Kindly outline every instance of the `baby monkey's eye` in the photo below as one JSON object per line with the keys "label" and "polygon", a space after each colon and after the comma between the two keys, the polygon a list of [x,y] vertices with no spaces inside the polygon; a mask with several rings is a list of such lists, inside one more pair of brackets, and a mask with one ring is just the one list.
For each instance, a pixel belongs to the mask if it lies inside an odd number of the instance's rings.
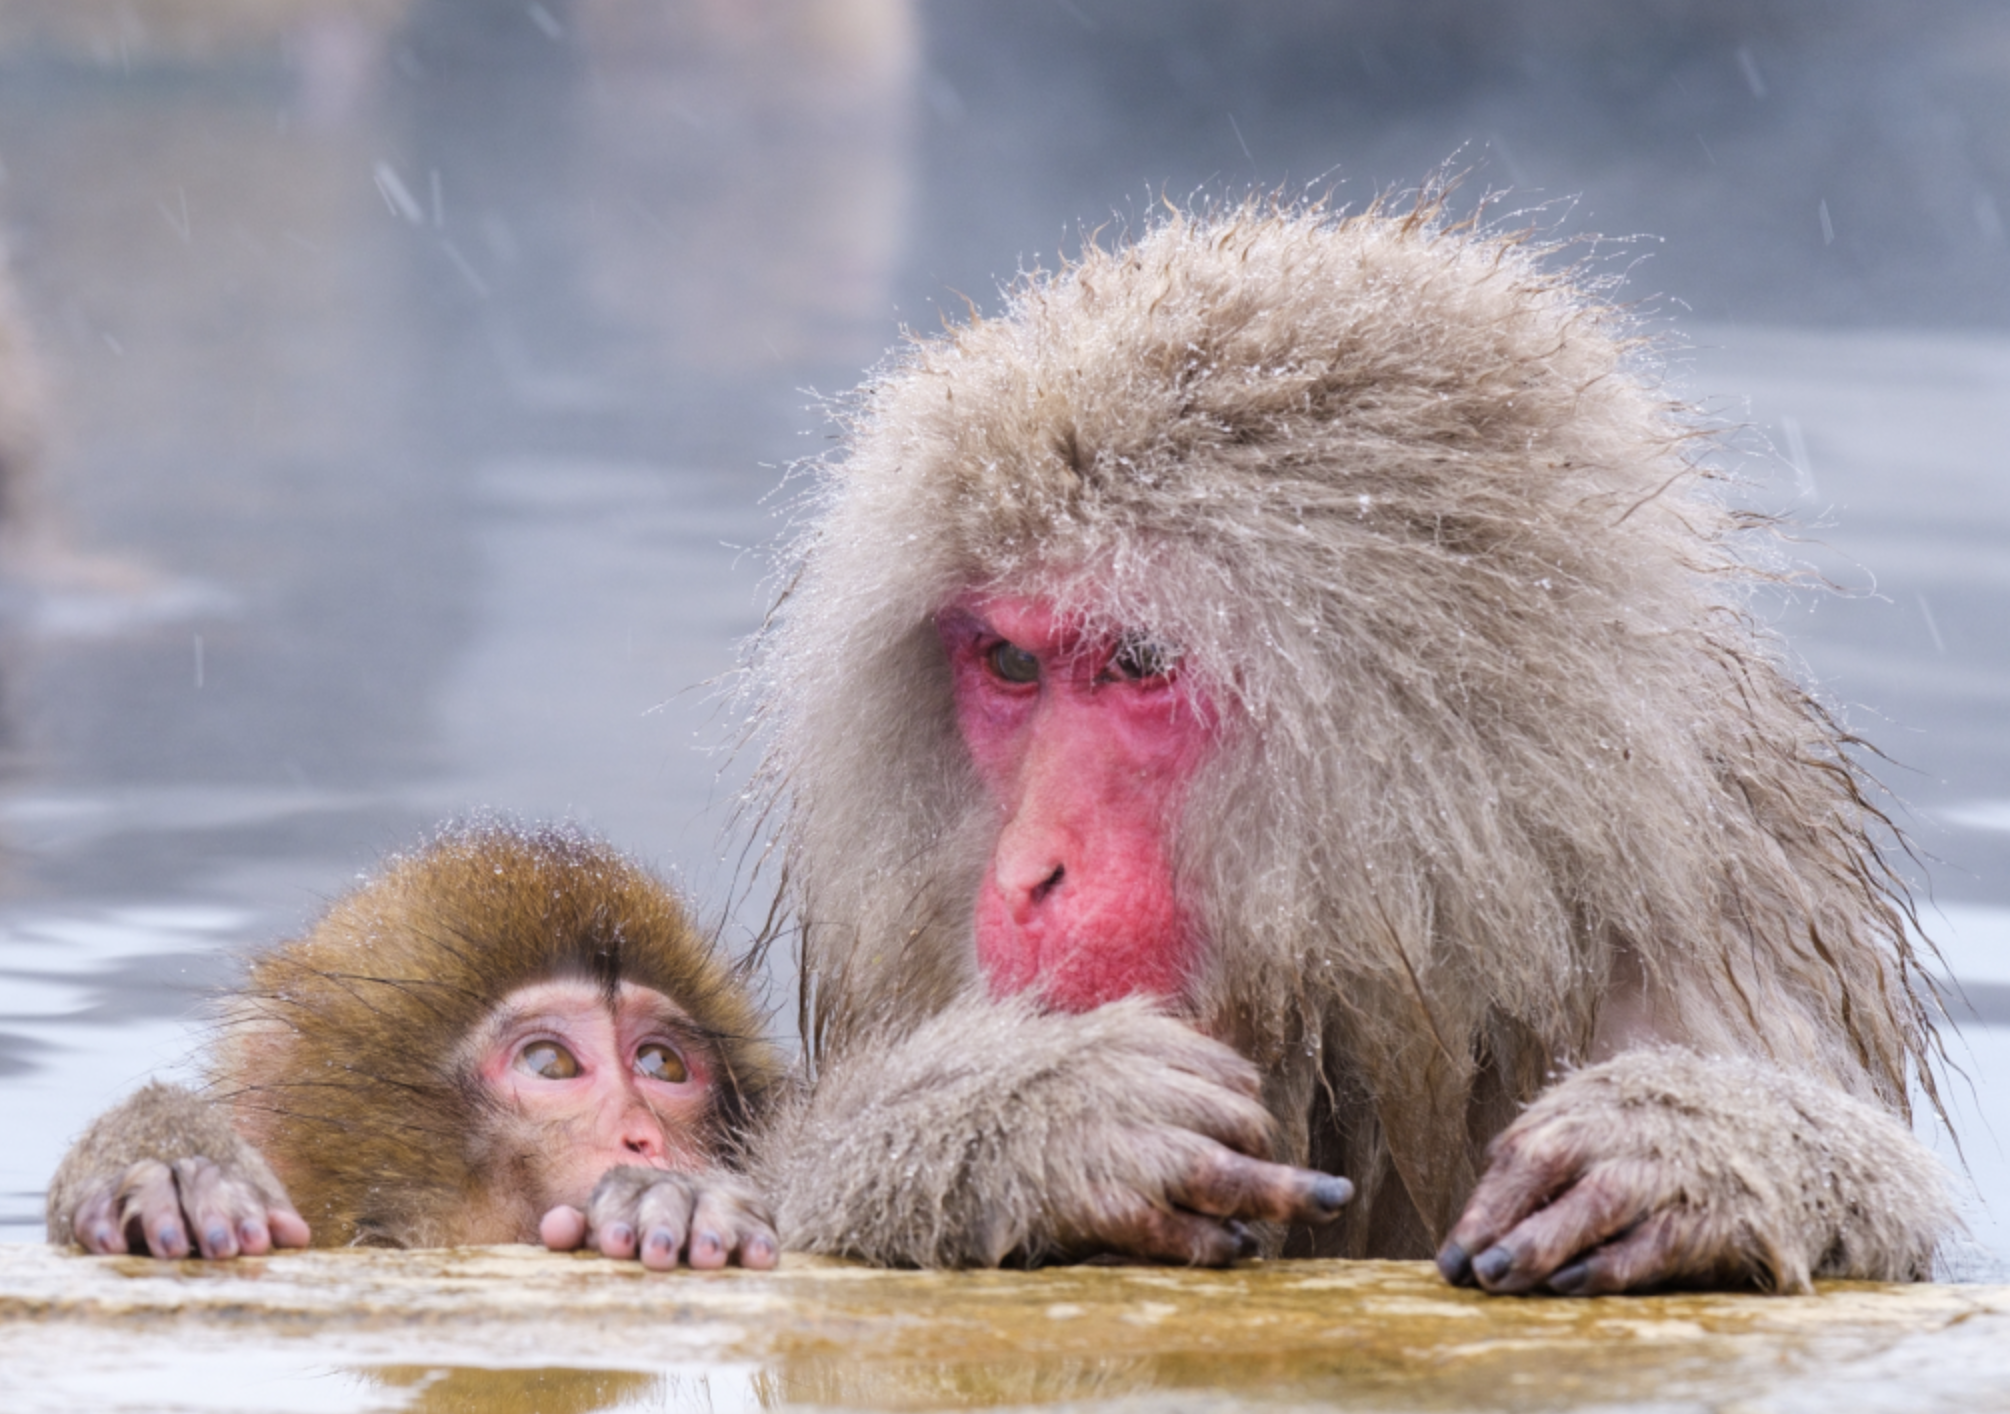
{"label": "baby monkey's eye", "polygon": [[674,1049],[663,1043],[649,1043],[638,1048],[633,1068],[638,1075],[668,1083],[682,1083],[688,1079],[689,1073],[686,1064]]}
{"label": "baby monkey's eye", "polygon": [[524,1047],[515,1060],[515,1067],[544,1079],[559,1080],[575,1078],[582,1072],[579,1062],[564,1046],[552,1041],[536,1041]]}
{"label": "baby monkey's eye", "polygon": [[1038,681],[1040,674],[1038,659],[1034,654],[1009,642],[1001,641],[986,654],[989,665],[994,674],[1004,681],[1016,684],[1030,684]]}
{"label": "baby monkey's eye", "polygon": [[1180,652],[1175,646],[1141,634],[1125,635],[1118,645],[1110,661],[1110,673],[1116,677],[1136,681],[1158,678],[1168,675],[1179,660]]}

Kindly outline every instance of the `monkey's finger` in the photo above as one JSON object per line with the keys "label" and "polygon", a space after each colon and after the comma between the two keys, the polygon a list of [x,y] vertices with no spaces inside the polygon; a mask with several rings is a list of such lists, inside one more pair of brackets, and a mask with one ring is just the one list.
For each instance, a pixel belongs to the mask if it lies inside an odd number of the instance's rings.
{"label": "monkey's finger", "polygon": [[1353,1195],[1353,1185],[1344,1178],[1248,1157],[1217,1145],[1207,1145],[1196,1155],[1188,1175],[1169,1189],[1169,1196],[1180,1206],[1212,1217],[1321,1224],[1332,1221]]}
{"label": "monkey's finger", "polygon": [[720,1268],[736,1258],[744,1268],[772,1268],[777,1258],[778,1240],[764,1203],[754,1193],[709,1184],[701,1189],[692,1215],[688,1261],[694,1269]]}
{"label": "monkey's finger", "polygon": [[264,1255],[275,1245],[305,1247],[311,1239],[307,1224],[283,1197],[273,1198],[243,1173],[197,1156],[179,1160],[172,1165],[182,1205],[203,1257],[220,1260],[239,1255]]}
{"label": "monkey's finger", "polygon": [[[238,1254],[235,1202],[222,1170],[208,1158],[197,1156],[177,1160],[171,1165],[184,1216],[189,1225],[197,1251],[206,1259],[229,1259]],[[252,1210],[245,1204],[246,1215]]]}
{"label": "monkey's finger", "polygon": [[1642,1187],[1617,1165],[1594,1168],[1549,1205],[1538,1210],[1472,1259],[1473,1274],[1484,1289],[1495,1294],[1520,1294],[1532,1290],[1573,1258],[1639,1222],[1646,1210]]}
{"label": "monkey's finger", "polygon": [[1696,1210],[1662,1209],[1612,1241],[1551,1275],[1547,1284],[1550,1290],[1567,1297],[1695,1285],[1721,1289],[1754,1285],[1754,1272],[1747,1255]]}
{"label": "monkey's finger", "polygon": [[540,1240],[548,1250],[559,1251],[577,1250],[585,1244],[588,1231],[587,1215],[575,1206],[561,1205],[551,1209],[542,1217],[539,1227]]}
{"label": "monkey's finger", "polygon": [[641,1234],[640,1258],[644,1266],[652,1270],[668,1270],[676,1267],[685,1253],[686,1245],[694,1229],[694,1215],[698,1203],[687,1180],[666,1175],[666,1179],[644,1189],[637,1205],[637,1225]]}
{"label": "monkey's finger", "polygon": [[774,1268],[778,1263],[780,1247],[778,1235],[770,1222],[760,1221],[752,1232],[743,1236],[738,1251],[738,1259],[741,1266],[753,1270],[766,1270]]}
{"label": "monkey's finger", "polygon": [[74,1238],[86,1251],[99,1255],[122,1255],[130,1251],[120,1215],[121,1199],[117,1182],[106,1182],[89,1191],[72,1215],[71,1226]]}
{"label": "monkey's finger", "polygon": [[637,1208],[643,1194],[653,1186],[661,1183],[683,1181],[658,1169],[624,1164],[608,1170],[596,1183],[586,1203],[585,1213],[589,1228],[598,1231],[616,1222],[634,1223]]}
{"label": "monkey's finger", "polygon": [[122,1177],[118,1190],[120,1225],[128,1239],[129,1251],[143,1248],[159,1259],[181,1259],[190,1252],[186,1223],[180,1205],[180,1198],[171,1168],[159,1161],[147,1160],[132,1165]]}
{"label": "monkey's finger", "polygon": [[[232,1171],[200,1156],[177,1160],[172,1166],[183,1209],[203,1258],[226,1259],[242,1254],[259,1255],[271,1249],[271,1230],[268,1224],[268,1199],[251,1181]],[[269,1209],[294,1220],[281,1226],[290,1237],[296,1227],[304,1231],[305,1223],[283,1203]]]}
{"label": "monkey's finger", "polygon": [[1236,1220],[1223,1220],[1192,1212],[1158,1206],[1131,1190],[1105,1190],[1101,1195],[1100,1211],[1088,1231],[1093,1241],[1092,1250],[1181,1265],[1220,1267],[1257,1252],[1256,1238]]}
{"label": "monkey's finger", "polygon": [[617,1220],[592,1230],[589,1242],[605,1256],[616,1259],[626,1259],[636,1255],[636,1231],[633,1225],[625,1220]]}
{"label": "monkey's finger", "polygon": [[[271,1246],[282,1248],[307,1248],[311,1243],[311,1229],[305,1219],[291,1205],[268,1201],[265,1213],[266,1232]],[[267,1248],[255,1244],[255,1239],[247,1236],[245,1250],[252,1253],[262,1252]]]}
{"label": "monkey's finger", "polygon": [[1696,1243],[1686,1240],[1694,1218],[1666,1209],[1650,1217],[1619,1238],[1595,1250],[1549,1276],[1547,1289],[1563,1296],[1585,1296],[1651,1289],[1687,1277],[1702,1275],[1720,1266],[1703,1258]]}
{"label": "monkey's finger", "polygon": [[1261,1078],[1255,1067],[1235,1050],[1168,1019],[1163,1024],[1177,1027],[1181,1043],[1170,1051],[1147,1050],[1158,1061],[1172,1069],[1194,1076],[1209,1085],[1220,1087],[1248,1100],[1261,1100]]}
{"label": "monkey's finger", "polygon": [[648,1221],[642,1210],[645,1198],[658,1186],[676,1187],[684,1181],[681,1177],[638,1166],[619,1166],[601,1176],[588,1200],[585,1215],[588,1232],[585,1242],[610,1258],[626,1259],[637,1255],[638,1244],[646,1239]]}
{"label": "monkey's finger", "polygon": [[1274,1119],[1257,1098],[1233,1090],[1215,1089],[1202,1096],[1198,1114],[1174,1119],[1162,1112],[1160,1121],[1186,1125],[1205,1138],[1234,1151],[1261,1159],[1267,1159],[1272,1151]]}
{"label": "monkey's finger", "polygon": [[1452,1285],[1477,1285],[1472,1258],[1494,1246],[1500,1238],[1571,1182],[1583,1167],[1577,1153],[1555,1146],[1537,1146],[1517,1141],[1520,1137],[1510,1132],[1497,1142],[1491,1163],[1436,1258],[1441,1273]]}

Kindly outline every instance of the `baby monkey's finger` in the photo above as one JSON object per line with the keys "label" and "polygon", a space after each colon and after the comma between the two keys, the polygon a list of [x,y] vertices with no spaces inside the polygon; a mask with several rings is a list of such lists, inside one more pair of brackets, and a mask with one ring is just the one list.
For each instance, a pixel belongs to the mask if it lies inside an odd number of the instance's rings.
{"label": "baby monkey's finger", "polygon": [[744,1267],[761,1268],[774,1266],[779,1243],[764,1201],[748,1187],[727,1179],[701,1188],[693,1214],[689,1250],[689,1264],[696,1269],[718,1268],[735,1259]]}
{"label": "baby monkey's finger", "polygon": [[107,1181],[87,1194],[72,1216],[72,1230],[75,1240],[88,1252],[98,1255],[125,1255],[129,1248],[121,1216],[122,1202],[119,1185],[112,1181]]}
{"label": "baby monkey's finger", "polygon": [[172,1170],[163,1162],[148,1160],[130,1166],[119,1184],[120,1224],[127,1237],[129,1250],[144,1250],[161,1259],[184,1259],[190,1251],[186,1224]]}
{"label": "baby monkey's finger", "polygon": [[638,1207],[638,1226],[642,1234],[641,1257],[644,1266],[652,1270],[670,1270],[678,1265],[693,1231],[693,1217],[696,1204],[689,1180],[680,1176],[664,1175],[662,1180],[643,1190]]}
{"label": "baby monkey's finger", "polygon": [[548,1250],[559,1251],[576,1250],[584,1245],[588,1229],[586,1214],[578,1208],[568,1205],[558,1205],[543,1215],[539,1227],[539,1238]]}
{"label": "baby monkey's finger", "polygon": [[236,1257],[240,1251],[238,1221],[255,1216],[254,1197],[247,1185],[232,1181],[218,1165],[204,1157],[194,1156],[177,1160],[172,1166],[183,1209],[201,1257],[217,1261]]}

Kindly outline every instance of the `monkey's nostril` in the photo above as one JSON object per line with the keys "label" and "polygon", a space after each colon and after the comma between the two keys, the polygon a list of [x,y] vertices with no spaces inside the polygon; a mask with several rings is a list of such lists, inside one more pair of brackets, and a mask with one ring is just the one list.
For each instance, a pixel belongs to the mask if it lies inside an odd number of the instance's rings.
{"label": "monkey's nostril", "polygon": [[1031,901],[1038,905],[1059,886],[1065,874],[1065,867],[1057,864],[1050,875],[1034,886],[1030,893]]}

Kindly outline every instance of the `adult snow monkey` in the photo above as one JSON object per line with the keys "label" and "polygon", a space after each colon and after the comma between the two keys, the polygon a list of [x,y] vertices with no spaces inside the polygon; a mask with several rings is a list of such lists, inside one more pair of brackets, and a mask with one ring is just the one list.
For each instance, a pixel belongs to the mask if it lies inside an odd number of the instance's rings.
{"label": "adult snow monkey", "polygon": [[306,1245],[430,1246],[537,1241],[665,1267],[773,1266],[779,1247],[763,1199],[745,1176],[724,1165],[782,1077],[743,979],[690,924],[681,903],[656,879],[605,845],[569,829],[480,821],[447,829],[337,902],[314,928],[256,960],[217,1037],[205,1092],[153,1083],[95,1122],[63,1161],[48,1194],[48,1237],[95,1252],[220,1259]]}
{"label": "adult snow monkey", "polygon": [[909,345],[857,397],[843,450],[823,468],[789,587],[751,662],[819,1077],[772,1138],[765,1164],[790,1246],[922,1267],[1044,1261],[1108,1252],[1214,1264],[1247,1252],[1421,1258],[1486,1291],[1588,1294],[1696,1283],[1804,1291],[1812,1277],[1922,1278],[1954,1222],[1943,1169],[1907,1128],[1909,1081],[1933,1093],[1919,970],[1851,738],[1787,673],[1738,600],[1760,573],[1739,556],[1741,517],[1710,494],[1695,415],[1659,390],[1625,315],[1541,246],[1446,218],[1431,191],[1409,211],[1257,207],[1163,218],[1136,240],[1025,280],[1002,313]]}

